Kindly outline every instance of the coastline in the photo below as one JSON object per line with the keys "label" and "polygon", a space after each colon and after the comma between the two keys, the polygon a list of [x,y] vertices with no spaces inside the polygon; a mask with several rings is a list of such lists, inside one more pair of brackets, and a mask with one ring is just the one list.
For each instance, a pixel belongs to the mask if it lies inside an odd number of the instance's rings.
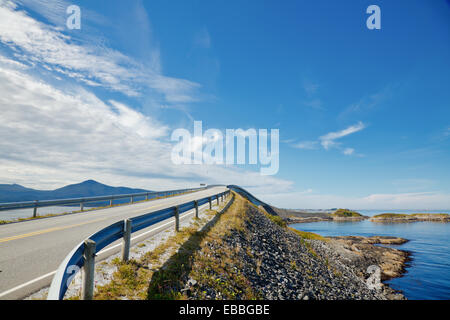
{"label": "coastline", "polygon": [[366,220],[377,223],[396,223],[419,222],[435,222],[446,223],[450,222],[450,215],[446,214],[431,214],[425,213],[403,214],[390,214],[392,213],[382,214],[370,217],[362,215],[360,216],[344,217],[346,216],[333,216],[332,214],[328,214],[328,216],[320,215],[314,216],[314,213],[311,213],[306,216],[296,216],[292,215],[284,218],[288,224],[305,223],[326,221],[345,222],[354,222]]}
{"label": "coastline", "polygon": [[[383,282],[396,278],[401,277],[406,273],[412,259],[412,254],[410,251],[387,247],[407,243],[410,239],[388,236],[377,236],[368,237],[362,236],[343,236],[323,237],[327,240],[319,244],[327,253],[323,256],[329,255],[345,264],[350,268],[362,279],[367,279],[369,275],[368,270],[369,266],[375,265],[380,267],[381,273],[381,280],[383,284],[383,291],[386,296],[393,300],[406,299],[402,292],[393,289]],[[366,216],[354,211],[346,209],[338,209],[333,212],[319,211],[321,212],[301,211],[296,211],[274,208],[277,214],[289,225],[316,222],[330,222],[343,223],[347,222],[372,221],[372,217]],[[415,218],[416,221],[427,216],[418,214]],[[322,237],[319,233],[317,236]]]}
{"label": "coastline", "polygon": [[382,214],[371,217],[369,221],[376,222],[394,223],[411,222],[441,222],[443,223],[450,222],[450,215],[446,214],[439,214],[435,213],[433,214],[425,213],[403,214],[385,213],[387,214]]}
{"label": "coastline", "polygon": [[[385,282],[394,278],[402,277],[406,273],[412,259],[412,254],[410,251],[387,247],[382,245],[400,245],[408,242],[410,240],[404,238],[384,236],[374,236],[370,237],[356,236],[334,236],[332,237],[324,237],[327,241],[312,241],[313,246],[321,248],[316,252],[322,252],[324,258],[332,257],[332,259],[339,261],[351,269],[356,275],[362,279],[366,279],[369,277],[368,268],[373,265],[380,267],[381,274],[382,292],[389,300],[406,300],[406,298],[401,290],[395,290],[385,283]],[[330,219],[323,219],[322,221],[330,221]]]}

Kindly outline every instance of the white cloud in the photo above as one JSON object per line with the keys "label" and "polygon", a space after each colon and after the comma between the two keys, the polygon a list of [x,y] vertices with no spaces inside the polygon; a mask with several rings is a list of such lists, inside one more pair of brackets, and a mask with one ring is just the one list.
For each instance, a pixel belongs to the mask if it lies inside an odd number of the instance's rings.
{"label": "white cloud", "polygon": [[363,97],[358,101],[350,105],[341,112],[338,116],[338,120],[343,120],[351,117],[357,115],[360,117],[365,114],[380,107],[380,106],[392,96],[399,84],[389,84],[377,92]]}
{"label": "white cloud", "polygon": [[444,135],[446,137],[450,136],[450,126],[448,127],[444,130],[443,136]]}
{"label": "white cloud", "polygon": [[294,148],[301,149],[312,150],[317,148],[318,142],[316,141],[305,141],[301,142],[294,144],[293,145]]}
{"label": "white cloud", "polygon": [[14,60],[12,60],[0,55],[0,66],[17,67],[15,68],[26,69],[29,67],[21,63]]}
{"label": "white cloud", "polygon": [[319,143],[325,150],[329,150],[332,147],[340,149],[344,155],[355,155],[355,148],[342,148],[340,143],[335,141],[337,140],[362,130],[366,127],[361,121],[355,125],[350,126],[340,131],[335,132],[331,132],[325,135],[319,137],[318,141],[304,141],[297,143],[290,143],[292,147],[299,149],[310,150],[316,149],[316,148]]}
{"label": "white cloud", "polygon": [[351,155],[353,154],[355,150],[352,148],[346,148],[343,150],[343,154],[347,155]]}
{"label": "white cloud", "polygon": [[319,85],[310,81],[305,79],[302,84],[304,90],[308,95],[312,95],[316,93],[319,87]]}
{"label": "white cloud", "polygon": [[237,184],[247,186],[249,182],[258,189],[271,190],[289,190],[292,186],[292,182],[273,177],[263,176],[256,172],[220,166],[192,165],[173,165],[170,156],[173,145],[168,142],[169,128],[158,121],[137,111],[122,103],[115,101],[104,102],[92,93],[79,87],[64,88],[64,91],[25,73],[20,66],[0,65],[0,104],[2,119],[0,123],[0,182],[5,183],[17,183],[32,187],[50,189],[92,178],[111,185],[124,185],[152,189],[164,189],[197,185],[202,182],[211,183]]}
{"label": "white cloud", "polygon": [[314,99],[307,101],[303,102],[304,105],[313,109],[323,110],[322,103],[323,102],[319,99]]}
{"label": "white cloud", "polygon": [[323,136],[319,137],[320,142],[321,140],[321,145],[327,150],[331,147],[336,146],[336,144],[335,140],[339,139],[344,137],[362,130],[366,127],[361,121],[357,124],[349,127],[340,131],[334,132],[329,133]]}
{"label": "white cloud", "polygon": [[319,88],[319,85],[310,81],[305,79],[302,85],[303,89],[306,94],[307,99],[302,102],[302,104],[310,108],[318,110],[322,110],[325,108],[323,108],[321,99],[317,98],[316,94]]}
{"label": "white cloud", "polygon": [[418,210],[448,210],[450,207],[450,194],[429,192],[425,193],[409,193],[387,194],[373,194],[362,197],[350,197],[327,194],[323,194],[299,192],[289,192],[283,193],[261,194],[260,197],[270,203],[277,206],[287,208],[297,209],[301,208],[306,209],[322,209],[339,208],[362,209],[395,210],[405,209]]}
{"label": "white cloud", "polygon": [[[16,56],[26,62],[40,65],[91,86],[102,86],[111,90],[118,91],[130,96],[137,96],[147,89],[162,95],[167,102],[172,103],[189,102],[196,101],[195,92],[199,85],[191,81],[163,76],[160,72],[159,55],[154,53],[155,61],[149,61],[144,65],[139,63],[119,52],[101,45],[83,43],[79,44],[68,35],[62,32],[62,28],[47,25],[34,19],[12,2],[7,0],[0,0],[0,41],[8,46],[14,51]],[[65,1],[51,1],[58,5],[53,8],[59,12]],[[46,15],[51,20],[59,19],[55,13],[51,12]],[[28,5],[30,1],[23,1]]]}

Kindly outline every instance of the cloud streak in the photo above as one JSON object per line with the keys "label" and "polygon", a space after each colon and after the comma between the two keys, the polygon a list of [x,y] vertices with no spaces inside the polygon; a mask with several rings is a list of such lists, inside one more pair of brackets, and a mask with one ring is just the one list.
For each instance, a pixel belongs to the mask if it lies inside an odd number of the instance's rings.
{"label": "cloud streak", "polygon": [[235,183],[245,186],[249,186],[249,180],[256,190],[290,190],[292,182],[268,176],[262,176],[256,172],[220,166],[173,165],[170,156],[173,145],[167,141],[170,128],[164,124],[131,108],[127,105],[114,100],[104,101],[85,89],[78,86],[61,89],[51,85],[24,72],[21,65],[16,65],[0,55],[0,102],[2,117],[0,124],[0,182],[5,183],[17,183],[32,187],[50,189],[92,178],[113,185],[128,185],[141,188],[160,189],[194,186],[200,183]]}
{"label": "cloud streak", "polygon": [[324,149],[327,150],[331,147],[333,147],[337,145],[336,139],[337,140],[362,130],[366,127],[362,122],[360,122],[355,125],[350,126],[340,131],[335,132],[331,132],[323,136],[319,137],[320,142]]}
{"label": "cloud streak", "polygon": [[[110,90],[120,92],[130,97],[139,96],[148,89],[160,95],[167,103],[186,103],[196,101],[195,94],[200,85],[188,80],[173,78],[165,76],[160,73],[159,59],[148,62],[145,66],[138,62],[113,49],[102,46],[75,43],[71,36],[63,33],[60,28],[45,24],[34,19],[12,2],[5,0],[0,0],[0,42],[8,46],[14,53],[15,57],[31,65],[39,65],[49,70],[77,80],[87,85],[96,87],[101,86]],[[53,20],[56,15],[51,13],[48,19]],[[154,55],[156,59],[159,55]]]}
{"label": "cloud streak", "polygon": [[285,193],[280,193],[260,195],[263,199],[272,205],[295,209],[319,209],[342,208],[359,209],[396,210],[407,209],[420,211],[421,210],[448,210],[450,207],[450,194],[435,192],[413,193],[377,194],[372,194],[361,197],[354,197],[315,193],[309,192],[289,192]]}
{"label": "cloud streak", "polygon": [[341,147],[341,143],[336,140],[338,140],[355,133],[361,131],[366,128],[366,125],[360,121],[356,124],[339,131],[329,133],[319,137],[316,141],[302,141],[297,143],[293,143],[290,140],[290,144],[293,148],[305,150],[314,150],[321,146],[322,146],[324,150],[328,150],[332,148],[336,148],[340,150],[345,155],[351,156],[355,154],[355,149],[350,147],[345,148]]}

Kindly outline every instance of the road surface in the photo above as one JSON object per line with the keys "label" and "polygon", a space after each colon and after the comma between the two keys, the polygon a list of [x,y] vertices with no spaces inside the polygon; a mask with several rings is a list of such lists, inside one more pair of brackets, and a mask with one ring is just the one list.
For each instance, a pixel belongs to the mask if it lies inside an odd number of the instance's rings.
{"label": "road surface", "polygon": [[[67,254],[82,241],[96,232],[118,221],[148,213],[209,196],[225,191],[226,187],[215,187],[213,188],[173,197],[162,199],[81,213],[4,225],[0,225],[0,299],[21,299],[42,288],[49,286],[56,270]],[[173,223],[173,217],[133,234],[134,239],[139,235],[148,237],[163,230]],[[120,250],[120,246],[116,242],[103,250],[103,258]]]}

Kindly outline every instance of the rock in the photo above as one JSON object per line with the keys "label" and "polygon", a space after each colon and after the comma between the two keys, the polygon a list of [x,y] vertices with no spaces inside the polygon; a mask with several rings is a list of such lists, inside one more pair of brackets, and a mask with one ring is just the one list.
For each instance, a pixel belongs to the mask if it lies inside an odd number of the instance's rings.
{"label": "rock", "polygon": [[398,244],[403,244],[409,241],[409,240],[402,238],[398,237],[380,236],[367,237],[359,236],[339,236],[335,237],[327,237],[330,239],[341,240],[346,241],[346,243],[354,244],[355,243],[376,244],[385,244],[389,245]]}
{"label": "rock", "polygon": [[190,278],[187,283],[187,285],[191,287],[196,286],[198,282],[195,280],[191,278]]}

